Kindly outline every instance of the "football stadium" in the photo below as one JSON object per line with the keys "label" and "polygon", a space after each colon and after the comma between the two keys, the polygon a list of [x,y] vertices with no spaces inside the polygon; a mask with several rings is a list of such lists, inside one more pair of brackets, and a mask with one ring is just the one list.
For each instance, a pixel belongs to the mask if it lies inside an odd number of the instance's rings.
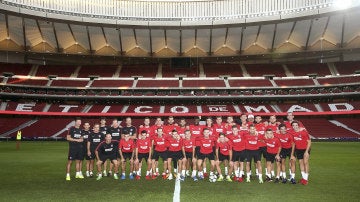
{"label": "football stadium", "polygon": [[0,0],[0,153],[1,201],[181,201],[358,201],[360,197],[359,171],[360,161],[360,0],[61,0]]}

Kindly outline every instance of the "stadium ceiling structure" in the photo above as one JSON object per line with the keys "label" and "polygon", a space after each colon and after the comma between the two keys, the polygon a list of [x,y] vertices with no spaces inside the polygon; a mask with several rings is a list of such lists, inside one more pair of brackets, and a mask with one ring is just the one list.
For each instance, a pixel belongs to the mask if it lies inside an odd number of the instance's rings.
{"label": "stadium ceiling structure", "polygon": [[[224,57],[254,55],[273,55],[287,53],[332,52],[343,52],[360,53],[360,9],[359,5],[344,10],[338,9],[328,9],[322,10],[317,7],[305,7],[290,16],[281,16],[285,11],[274,12],[268,11],[257,14],[248,14],[238,16],[234,15],[221,17],[221,13],[216,17],[187,17],[183,20],[174,17],[158,18],[153,17],[145,19],[132,17],[127,19],[105,18],[88,14],[80,18],[76,16],[70,16],[71,12],[62,14],[59,10],[56,14],[51,15],[51,9],[45,10],[27,7],[19,8],[19,4],[9,4],[9,2],[21,2],[1,0],[0,5],[4,5],[0,10],[0,52],[15,52],[31,54],[117,56],[115,57],[152,57],[159,58],[182,57]],[[34,13],[27,11],[33,9]]]}

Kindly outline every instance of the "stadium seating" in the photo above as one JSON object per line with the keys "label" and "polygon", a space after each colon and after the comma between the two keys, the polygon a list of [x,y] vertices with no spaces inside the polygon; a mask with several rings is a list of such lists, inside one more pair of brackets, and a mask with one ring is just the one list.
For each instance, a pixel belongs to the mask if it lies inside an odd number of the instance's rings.
{"label": "stadium seating", "polygon": [[336,120],[343,124],[344,124],[352,129],[353,129],[360,132],[360,127],[359,120],[356,118],[336,118]]}
{"label": "stadium seating", "polygon": [[306,76],[309,74],[317,74],[318,76],[322,76],[331,75],[331,73],[327,65],[328,64],[323,64],[317,63],[315,64],[288,64],[287,66],[290,71],[291,72],[295,75],[293,76]]}
{"label": "stadium seating", "polygon": [[51,86],[68,87],[85,87],[89,81],[83,80],[53,80],[51,84]]}
{"label": "stadium seating", "polygon": [[308,79],[299,78],[301,79],[291,79],[283,78],[281,79],[274,79],[274,81],[279,87],[296,86],[311,86],[315,85],[312,79],[306,78]]}
{"label": "stadium seating", "polygon": [[355,83],[360,83],[360,76],[349,76],[345,77],[333,77],[325,78],[327,77],[321,78],[317,78],[318,82],[322,85],[337,84]]}
{"label": "stadium seating", "polygon": [[311,135],[315,137],[316,138],[326,138],[324,139],[331,138],[359,138],[359,135],[343,128],[344,127],[337,126],[333,124],[328,120],[324,118],[310,118],[306,119],[302,119],[300,120],[304,125]]}
{"label": "stadium seating", "polygon": [[201,88],[216,87],[225,87],[225,83],[224,80],[220,79],[216,79],[210,80],[209,79],[205,80],[188,80],[184,79],[183,82],[183,87],[197,87]]}
{"label": "stadium seating", "polygon": [[178,87],[179,87],[179,81],[178,79],[172,80],[148,80],[139,79],[137,83],[136,87],[143,88],[143,87],[160,88]]}
{"label": "stadium seating", "polygon": [[221,75],[228,75],[232,77],[241,77],[243,76],[241,68],[239,65],[240,64],[214,64],[204,63],[203,65],[204,71],[204,75],[205,73],[206,77],[218,77]]}
{"label": "stadium seating", "polygon": [[5,72],[10,72],[14,74],[15,75],[22,75],[24,76],[29,75],[30,71],[32,67],[32,65],[24,64],[16,64],[4,63],[0,63],[0,73],[3,74]]}
{"label": "stadium seating", "polygon": [[279,64],[247,64],[243,65],[245,66],[248,73],[253,77],[261,77],[265,75],[274,75],[278,77],[286,77],[286,75],[283,67]]}
{"label": "stadium seating", "polygon": [[39,76],[46,77],[49,75],[55,75],[59,77],[69,77],[76,71],[74,70],[78,67],[71,65],[48,65],[44,66],[39,66],[37,70],[36,76]]}
{"label": "stadium seating", "polygon": [[87,78],[87,77],[95,75],[101,77],[112,77],[115,73],[118,67],[119,66],[82,66],[79,72],[77,77],[80,78]]}
{"label": "stadium seating", "polygon": [[184,75],[187,77],[198,77],[199,75],[199,71],[197,66],[193,66],[190,68],[171,68],[170,65],[166,64],[163,64],[162,67],[162,77],[174,77],[178,75]]}
{"label": "stadium seating", "polygon": [[360,72],[360,62],[356,61],[352,62],[341,62],[335,63],[336,68],[339,73],[339,74],[343,75],[347,75],[354,74],[358,69]]}
{"label": "stadium seating", "polygon": [[92,84],[91,87],[112,87],[127,88],[132,87],[134,81],[133,79],[129,80],[97,80],[95,79]]}
{"label": "stadium seating", "polygon": [[230,87],[268,87],[272,86],[271,82],[267,79],[231,79],[230,77],[229,81],[228,79]]}
{"label": "stadium seating", "polygon": [[18,85],[31,85],[40,86],[44,86],[48,83],[48,79],[32,79],[16,78],[9,78],[7,82],[7,84]]}
{"label": "stadium seating", "polygon": [[123,65],[121,69],[120,76],[121,77],[148,77],[153,78],[156,76],[158,69],[158,64],[144,64],[140,65]]}

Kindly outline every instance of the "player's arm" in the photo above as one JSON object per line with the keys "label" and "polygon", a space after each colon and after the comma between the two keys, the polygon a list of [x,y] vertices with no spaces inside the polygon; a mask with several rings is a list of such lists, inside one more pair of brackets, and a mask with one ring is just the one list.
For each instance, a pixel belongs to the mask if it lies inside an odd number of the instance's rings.
{"label": "player's arm", "polygon": [[229,161],[233,160],[232,159],[233,152],[232,149],[229,149]]}
{"label": "player's arm", "polygon": [[137,161],[138,157],[138,148],[135,148],[135,158]]}
{"label": "player's arm", "polygon": [[295,160],[294,152],[295,150],[295,144],[293,141],[292,145],[291,154],[290,160]]}
{"label": "player's arm", "polygon": [[90,156],[91,154],[90,148],[90,144],[91,144],[89,140],[87,143],[87,155]]}
{"label": "player's arm", "polygon": [[[69,133],[66,137],[67,141],[74,142],[80,142],[80,139],[78,139],[72,138],[70,134]],[[82,141],[81,140],[81,142],[82,142]]]}
{"label": "player's arm", "polygon": [[186,157],[185,146],[183,144],[182,148],[183,158],[186,159]]}
{"label": "player's arm", "polygon": [[149,151],[149,155],[148,159],[150,162],[152,155],[152,148],[150,146]]}
{"label": "player's arm", "polygon": [[216,160],[219,160],[219,148],[218,146],[215,150],[215,156]]}
{"label": "player's arm", "polygon": [[192,157],[194,160],[195,158],[195,150],[196,146],[193,146]]}
{"label": "player's arm", "polygon": [[310,137],[307,141],[307,147],[305,151],[304,156],[308,157],[309,155],[309,151],[311,147],[311,141]]}
{"label": "player's arm", "polygon": [[282,146],[280,146],[277,153],[275,157],[277,160],[280,160],[280,153],[282,148],[280,147]]}

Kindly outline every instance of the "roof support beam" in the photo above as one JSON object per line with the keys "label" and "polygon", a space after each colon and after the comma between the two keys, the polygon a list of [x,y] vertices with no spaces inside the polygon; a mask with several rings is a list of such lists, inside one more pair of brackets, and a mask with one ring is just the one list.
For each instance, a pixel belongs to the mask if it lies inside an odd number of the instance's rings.
{"label": "roof support beam", "polygon": [[[23,33],[23,37],[24,49],[25,53],[27,51],[27,47],[26,34],[25,20],[23,16],[22,19],[22,27],[23,31],[22,29]],[[8,37],[10,37],[9,34]],[[7,18],[6,21],[7,23]],[[6,25],[8,26],[8,24]],[[7,28],[8,31],[8,27]]]}
{"label": "roof support beam", "polygon": [[288,35],[287,41],[289,41],[294,31],[295,27],[297,23],[297,21],[295,21],[294,20],[293,25],[289,34],[289,37]]}
{"label": "roof support beam", "polygon": [[[5,19],[6,29],[6,33],[7,39],[10,39],[9,26],[8,20],[8,16],[9,15],[5,14]],[[24,27],[24,18],[22,18],[22,23]]]}
{"label": "roof support beam", "polygon": [[275,51],[274,50],[274,45],[277,31],[277,24],[275,24],[274,29],[273,35],[271,48],[271,52]]}
{"label": "roof support beam", "polygon": [[36,22],[37,27],[41,37],[41,38],[44,43],[44,37],[42,31],[40,27],[39,21],[37,20],[35,20]]}
{"label": "roof support beam", "polygon": [[240,37],[240,44],[239,51],[239,55],[241,55],[242,51],[243,41],[244,29],[245,31],[246,27],[242,27]]}
{"label": "roof support beam", "polygon": [[179,39],[180,37],[179,46],[179,54],[180,56],[183,55],[182,46],[182,30],[180,27],[179,32]]}
{"label": "roof support beam", "polygon": [[313,24],[313,19],[311,19],[308,33],[305,47],[305,50],[308,50],[310,35],[311,37],[311,32]]}
{"label": "roof support beam", "polygon": [[56,29],[53,21],[52,23],[53,31],[55,39],[57,50],[58,53],[62,52],[60,50],[57,34]]}
{"label": "roof support beam", "polygon": [[344,38],[345,28],[346,22],[345,24],[346,19],[346,15],[344,13],[343,17],[342,28],[341,39],[340,48],[343,48],[344,46]]}
{"label": "roof support beam", "polygon": [[86,26],[87,35],[89,46],[89,51],[92,56],[93,52],[90,36],[89,29],[89,28],[90,27]]}
{"label": "roof support beam", "polygon": [[78,41],[76,39],[72,29],[70,25],[71,24],[67,24],[69,29],[74,41],[76,42],[74,43],[78,43]]}
{"label": "roof support beam", "polygon": [[122,37],[120,28],[116,28],[117,32],[118,30],[119,43],[120,51],[120,55],[123,55],[124,54],[122,42]]}
{"label": "roof support beam", "polygon": [[[212,37],[213,33],[213,29],[211,26],[210,31],[209,45],[209,49],[208,54],[210,57],[212,54],[212,41],[213,35]],[[213,21],[212,24],[213,26]]]}
{"label": "roof support beam", "polygon": [[137,30],[133,29],[133,34],[135,41],[136,47],[138,47],[138,43],[137,38],[136,31]]}
{"label": "roof support beam", "polygon": [[325,35],[328,27],[331,16],[330,15],[327,19],[327,21],[321,36],[321,38],[324,38]]}
{"label": "roof support beam", "polygon": [[104,27],[101,27],[102,33],[107,47],[109,45],[108,42],[104,29]]}
{"label": "roof support beam", "polygon": [[197,47],[197,29],[195,29],[194,43],[194,47]]}
{"label": "roof support beam", "polygon": [[150,56],[153,56],[153,52],[152,41],[152,35],[150,25],[149,28],[149,38],[150,52]]}
{"label": "roof support beam", "polygon": [[258,38],[261,31],[262,26],[260,25],[259,25],[257,33],[256,38],[254,43],[257,43],[258,42]]}
{"label": "roof support beam", "polygon": [[228,37],[228,33],[229,29],[228,26],[226,29],[224,41],[224,45],[226,45]]}

